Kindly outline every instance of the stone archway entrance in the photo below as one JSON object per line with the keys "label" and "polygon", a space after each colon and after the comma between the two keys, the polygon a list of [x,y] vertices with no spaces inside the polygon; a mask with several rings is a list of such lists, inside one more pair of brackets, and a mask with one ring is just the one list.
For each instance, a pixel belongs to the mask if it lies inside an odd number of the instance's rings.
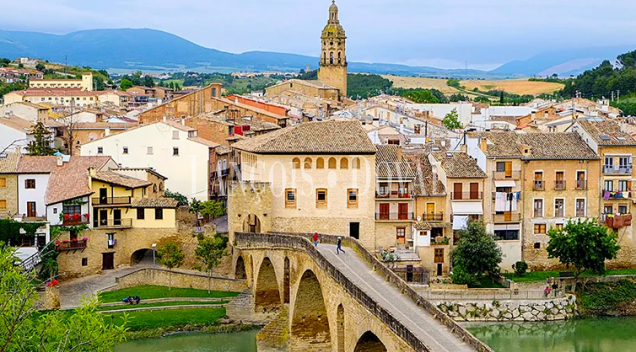
{"label": "stone archway entrance", "polygon": [[132,253],[130,261],[130,265],[132,266],[136,265],[151,266],[153,265],[153,251],[152,249],[144,248],[145,249],[140,249]]}
{"label": "stone archway entrance", "polygon": [[236,266],[235,269],[235,279],[246,279],[247,277],[245,267],[245,263],[242,256],[239,256],[237,260]]}
{"label": "stone archway entrance", "polygon": [[331,349],[331,339],[329,327],[329,323],[320,284],[316,276],[311,270],[307,270],[301,278],[295,300],[291,328],[290,350],[326,351]]}
{"label": "stone archway entrance", "polygon": [[277,277],[272,263],[269,258],[266,257],[261,264],[258,274],[254,292],[255,304],[255,308],[257,312],[264,312],[272,308],[277,308],[280,306],[281,302]]}
{"label": "stone archway entrance", "polygon": [[260,233],[261,229],[261,224],[260,220],[257,216],[253,214],[249,214],[245,219],[243,225],[243,231],[245,232],[256,233]]}
{"label": "stone archway entrance", "polygon": [[341,303],[337,309],[337,352],[345,352],[345,324],[344,309]]}
{"label": "stone archway entrance", "polygon": [[353,352],[387,352],[387,349],[377,336],[371,331],[366,331],[360,338]]}
{"label": "stone archway entrance", "polygon": [[283,302],[287,304],[290,302],[290,263],[289,258],[285,257],[284,262],[284,270],[283,295],[284,297]]}

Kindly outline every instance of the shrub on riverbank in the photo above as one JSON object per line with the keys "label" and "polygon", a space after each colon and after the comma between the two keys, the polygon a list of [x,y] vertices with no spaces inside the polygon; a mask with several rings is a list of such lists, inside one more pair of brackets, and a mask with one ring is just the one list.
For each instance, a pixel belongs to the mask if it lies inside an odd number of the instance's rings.
{"label": "shrub on riverbank", "polygon": [[585,290],[580,291],[579,298],[580,306],[585,313],[596,315],[636,315],[636,282],[631,279],[625,279],[616,282],[598,283],[590,283],[585,286]]}

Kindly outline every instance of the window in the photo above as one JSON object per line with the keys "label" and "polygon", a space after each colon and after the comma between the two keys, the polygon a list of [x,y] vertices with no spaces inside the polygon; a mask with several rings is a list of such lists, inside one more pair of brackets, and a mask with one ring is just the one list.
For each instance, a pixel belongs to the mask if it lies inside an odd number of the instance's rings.
{"label": "window", "polygon": [[388,197],[389,195],[389,184],[387,183],[380,183],[379,186],[379,196],[382,197]]}
{"label": "window", "polygon": [[217,95],[217,88],[212,88],[211,91],[211,95],[212,97],[216,97]]}
{"label": "window", "polygon": [[621,214],[628,214],[628,206],[623,204],[619,204],[618,209],[618,213]]}
{"label": "window", "polygon": [[35,189],[36,187],[35,179],[28,179],[26,180],[25,181],[25,188],[28,189]]}
{"label": "window", "polygon": [[82,258],[81,265],[83,266],[87,266],[88,264],[88,258]]}
{"label": "window", "polygon": [[357,208],[358,206],[358,190],[356,189],[348,189],[348,208]]}
{"label": "window", "polygon": [[123,147],[123,154],[128,154],[128,147]]}
{"label": "window", "polygon": [[57,214],[58,212],[58,208],[53,208],[53,214]]}
{"label": "window", "polygon": [[6,178],[0,178],[0,188],[5,188],[6,186]]}
{"label": "window", "polygon": [[605,180],[604,183],[604,190],[609,192],[613,191],[613,181],[611,180]]}
{"label": "window", "polygon": [[311,169],[312,167],[312,159],[310,158],[305,158],[304,163],[304,169]]}
{"label": "window", "polygon": [[519,230],[495,230],[494,233],[497,239],[500,240],[518,240],[519,238]]}
{"label": "window", "polygon": [[138,208],[137,211],[137,220],[144,220],[145,218],[145,209],[143,208]]}
{"label": "window", "polygon": [[161,208],[156,208],[155,211],[155,219],[158,220],[162,220],[163,218],[163,209]]}
{"label": "window", "polygon": [[153,193],[156,193],[157,191],[157,186],[155,183],[153,186]]}
{"label": "window", "polygon": [[298,158],[294,158],[292,161],[292,169],[300,169],[300,159]]}
{"label": "window", "polygon": [[285,207],[288,208],[296,208],[296,190],[294,189],[286,189],[285,192]]}
{"label": "window", "polygon": [[496,165],[496,172],[505,172],[505,166],[506,162],[497,162]]}
{"label": "window", "polygon": [[79,205],[63,205],[63,214],[67,215],[68,214],[70,219],[72,219],[75,214],[81,215],[81,206]]}
{"label": "window", "polygon": [[396,227],[396,238],[397,236],[399,243],[404,242],[406,235],[406,228],[402,227],[398,227],[397,229]]}
{"label": "window", "polygon": [[159,190],[160,192],[164,190],[164,186],[163,182],[160,182],[159,185]]}
{"label": "window", "polygon": [[555,229],[559,230],[563,230],[564,226],[564,224],[562,223],[559,223],[555,224]]}
{"label": "window", "polygon": [[453,186],[453,190],[452,199],[455,200],[459,200],[463,199],[463,193],[462,195],[463,189],[463,184],[461,183],[454,183]]}
{"label": "window", "polygon": [[534,234],[545,234],[546,232],[546,225],[544,224],[534,224]]}
{"label": "window", "polygon": [[353,158],[352,161],[352,168],[355,169],[360,169],[361,165],[360,159],[358,158]]}
{"label": "window", "polygon": [[192,138],[197,137],[196,134],[196,132],[194,131],[188,131],[188,138]]}
{"label": "window", "polygon": [[337,167],[337,163],[336,159],[332,157],[332,158],[329,159],[328,166],[329,169],[336,169]]}
{"label": "window", "polygon": [[619,180],[618,183],[618,191],[620,192],[629,191],[630,189],[629,184],[630,182],[626,180]]}
{"label": "window", "polygon": [[535,242],[534,245],[534,249],[540,249],[541,247],[541,243],[539,242]]}
{"label": "window", "polygon": [[554,216],[557,217],[563,217],[565,216],[564,203],[564,199],[555,199],[554,208]]}
{"label": "window", "polygon": [[584,199],[576,199],[575,204],[576,217],[586,217],[586,200]]}
{"label": "window", "polygon": [[153,148],[154,147],[151,146],[147,147],[147,155],[153,155]]}
{"label": "window", "polygon": [[316,190],[316,208],[327,208],[327,190],[325,189],[320,189]]}
{"label": "window", "polygon": [[114,248],[115,242],[114,237],[114,233],[107,233],[107,238],[108,248],[110,249]]}
{"label": "window", "polygon": [[543,200],[541,199],[535,199],[534,202],[534,217],[543,217]]}
{"label": "window", "polygon": [[604,207],[603,214],[612,214],[613,212],[613,206],[610,204],[606,204]]}
{"label": "window", "polygon": [[179,148],[177,147],[173,147],[173,156],[178,156],[179,154]]}
{"label": "window", "polygon": [[543,172],[535,172],[534,179],[534,190],[544,190],[545,185],[544,183],[543,176]]}
{"label": "window", "polygon": [[316,169],[324,169],[324,159],[322,158],[317,158],[316,165]]}
{"label": "window", "polygon": [[103,147],[97,147],[97,154],[103,154]]}
{"label": "window", "polygon": [[173,134],[172,139],[174,140],[178,140],[179,138],[179,131],[174,130],[172,134]]}
{"label": "window", "polygon": [[342,158],[340,162],[340,169],[348,169],[348,159],[346,158]]}
{"label": "window", "polygon": [[1,209],[5,210],[7,207],[7,201],[5,200],[0,200],[0,209]]}
{"label": "window", "polygon": [[443,263],[444,261],[444,249],[435,249],[434,256],[434,262],[437,263]]}

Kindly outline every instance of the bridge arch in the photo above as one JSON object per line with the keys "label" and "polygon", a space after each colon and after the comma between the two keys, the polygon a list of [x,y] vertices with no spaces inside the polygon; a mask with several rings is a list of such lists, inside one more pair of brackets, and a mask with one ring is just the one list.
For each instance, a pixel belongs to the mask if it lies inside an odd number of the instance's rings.
{"label": "bridge arch", "polygon": [[320,351],[331,350],[331,339],[328,318],[320,282],[312,270],[308,269],[303,274],[299,281],[295,297],[291,327],[291,350],[301,350]]}
{"label": "bridge arch", "polygon": [[246,271],[245,262],[242,256],[238,256],[235,267],[235,279],[247,279],[247,275]]}
{"label": "bridge arch", "polygon": [[290,281],[291,277],[290,268],[290,261],[287,255],[284,259],[283,290],[283,303],[287,304],[290,303]]}
{"label": "bridge arch", "polygon": [[135,251],[131,254],[130,261],[130,265],[132,266],[140,264],[148,264],[152,265],[153,263],[153,249],[151,248],[142,248]]}
{"label": "bridge arch", "polygon": [[269,257],[265,257],[262,261],[256,277],[256,282],[254,290],[255,308],[257,312],[279,307],[281,303],[281,300],[276,272],[273,264]]}
{"label": "bridge arch", "polygon": [[354,350],[354,352],[387,352],[387,348],[377,336],[373,332],[367,331],[359,338]]}

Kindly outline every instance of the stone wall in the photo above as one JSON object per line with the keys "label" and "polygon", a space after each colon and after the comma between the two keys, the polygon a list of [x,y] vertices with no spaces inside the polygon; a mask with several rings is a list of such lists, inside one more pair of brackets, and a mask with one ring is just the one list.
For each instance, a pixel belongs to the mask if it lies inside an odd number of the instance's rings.
{"label": "stone wall", "polygon": [[241,280],[217,277],[212,277],[209,282],[207,275],[195,273],[189,273],[178,271],[172,271],[172,273],[165,269],[152,269],[148,268],[139,270],[116,279],[117,285],[107,291],[143,285],[169,286],[170,282],[172,287],[202,289],[207,290],[209,285],[211,290],[219,291],[242,292],[247,288],[246,280]]}
{"label": "stone wall", "polygon": [[6,201],[6,208],[0,208],[0,218],[3,219],[7,218],[8,216],[12,216],[18,213],[18,194],[17,175],[4,174],[0,175],[1,183],[5,184],[5,187],[0,187],[0,200]]}
{"label": "stone wall", "polygon": [[574,317],[577,313],[577,308],[575,296],[570,295],[563,297],[550,300],[515,300],[499,301],[495,300],[489,301],[430,301],[434,304],[443,312],[456,321],[546,321],[565,320]]}

